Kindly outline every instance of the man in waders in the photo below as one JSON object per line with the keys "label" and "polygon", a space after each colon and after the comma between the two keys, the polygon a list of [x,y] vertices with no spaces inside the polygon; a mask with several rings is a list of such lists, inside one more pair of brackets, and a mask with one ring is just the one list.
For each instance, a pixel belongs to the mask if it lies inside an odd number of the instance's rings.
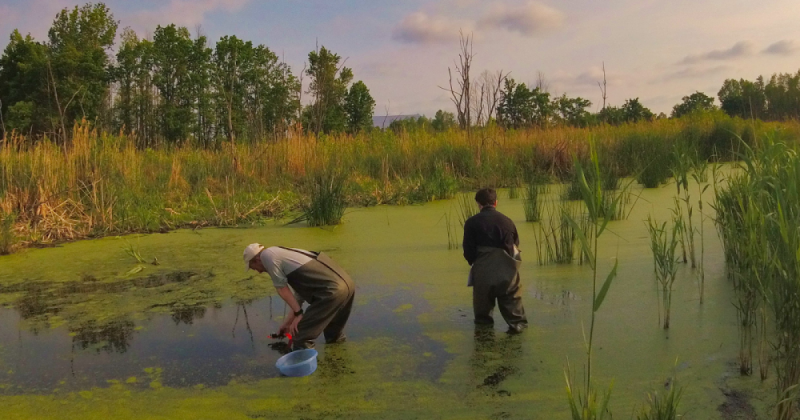
{"label": "man in waders", "polygon": [[[293,349],[313,348],[315,339],[323,332],[327,344],[336,343],[345,341],[343,330],[351,312],[355,289],[354,283],[348,274],[325,254],[293,248],[275,247],[266,248],[257,243],[246,246],[244,253],[244,260],[247,270],[252,269],[260,273],[268,273],[278,293],[290,309],[289,313],[280,328],[280,333],[291,333],[293,337]],[[307,310],[302,310],[302,301],[308,302]]]}
{"label": "man in waders", "polygon": [[521,262],[518,249],[519,239],[516,227],[512,220],[496,210],[497,194],[493,189],[482,189],[476,193],[475,199],[481,211],[467,220],[464,225],[463,249],[464,257],[471,266],[468,285],[473,287],[473,305],[476,325],[493,325],[492,314],[496,300],[501,314],[509,326],[508,333],[520,333],[528,325],[521,299],[521,287],[519,269]]}

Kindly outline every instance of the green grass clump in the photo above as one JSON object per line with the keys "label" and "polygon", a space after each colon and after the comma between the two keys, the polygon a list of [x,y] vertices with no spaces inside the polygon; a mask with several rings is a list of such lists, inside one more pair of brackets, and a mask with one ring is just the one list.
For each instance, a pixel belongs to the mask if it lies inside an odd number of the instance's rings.
{"label": "green grass clump", "polygon": [[301,203],[301,209],[302,215],[291,223],[306,221],[308,225],[314,227],[336,225],[340,223],[344,214],[347,205],[346,198],[343,192],[346,179],[345,175],[335,170],[328,170],[311,176],[309,180],[310,186],[307,199]]}
{"label": "green grass clump", "polygon": [[13,214],[4,212],[0,210],[0,255],[10,254],[16,244],[17,240],[14,230],[14,226],[15,218]]}
{"label": "green grass clump", "polygon": [[677,259],[675,255],[679,239],[680,232],[683,222],[679,219],[674,219],[672,225],[672,229],[667,229],[667,222],[659,224],[648,216],[647,225],[651,241],[651,250],[653,254],[656,278],[660,286],[661,298],[661,306],[663,309],[663,329],[670,329],[670,320],[673,285],[677,274]]}
{"label": "green grass clump", "polygon": [[663,395],[657,392],[648,393],[648,399],[647,403],[637,415],[637,420],[676,420],[682,417],[678,412],[678,407],[683,393],[683,389],[679,387],[674,382],[669,384],[669,391]]}

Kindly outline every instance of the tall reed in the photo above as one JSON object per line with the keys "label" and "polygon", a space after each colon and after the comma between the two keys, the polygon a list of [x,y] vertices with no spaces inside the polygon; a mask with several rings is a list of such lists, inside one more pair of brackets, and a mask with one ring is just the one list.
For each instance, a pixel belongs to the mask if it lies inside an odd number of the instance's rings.
{"label": "tall reed", "polygon": [[532,178],[527,183],[524,190],[523,203],[523,207],[526,221],[531,222],[536,222],[541,220],[543,203],[543,197],[547,192],[547,186],[542,182],[541,178]]}
{"label": "tall reed", "polygon": [[570,217],[576,220],[582,220],[584,216],[581,211],[581,207],[572,202],[561,199],[558,203],[550,201],[546,206],[545,215],[534,228],[537,247],[537,258],[539,265],[543,265],[552,263],[559,264],[569,264],[574,260],[575,252],[576,234],[569,221]]}
{"label": "tall reed", "polygon": [[446,212],[443,217],[444,218],[447,235],[448,245],[448,250],[460,249],[461,245],[459,237],[458,226],[455,222],[454,218],[451,212]]}
{"label": "tall reed", "polygon": [[468,193],[462,193],[464,194],[459,194],[456,202],[458,219],[461,226],[463,229],[466,220],[478,213],[479,209],[473,195]]}
{"label": "tall reed", "polygon": [[670,323],[671,306],[673,286],[677,272],[677,260],[675,254],[678,243],[678,238],[682,221],[679,219],[673,219],[672,228],[667,230],[667,221],[659,224],[650,217],[647,220],[647,225],[651,241],[651,249],[654,259],[656,278],[661,288],[660,290],[661,298],[660,307],[663,308],[663,329],[669,329]]}
{"label": "tall reed", "polygon": [[692,170],[694,163],[692,156],[686,148],[676,145],[673,151],[672,165],[671,170],[675,180],[678,197],[683,191],[683,197],[681,198],[686,214],[686,220],[685,228],[682,233],[687,245],[690,260],[692,269],[696,267],[696,259],[693,222],[693,209],[689,187],[689,182],[692,176]]}
{"label": "tall reed", "polygon": [[[605,232],[609,219],[602,217],[601,209],[603,205],[603,192],[600,174],[600,165],[594,140],[590,137],[589,144],[590,163],[586,169],[579,165],[578,170],[583,199],[590,224],[591,235],[587,235],[578,221],[567,213],[567,218],[580,242],[583,252],[587,255],[588,263],[592,271],[592,306],[588,340],[586,342],[586,379],[581,390],[576,388],[569,374],[569,365],[565,374],[567,383],[567,392],[571,415],[573,420],[603,419],[608,414],[608,404],[610,399],[611,387],[607,390],[599,400],[592,381],[592,365],[593,347],[596,313],[600,308],[617,273],[618,261],[615,261],[614,266],[598,290],[598,238]],[[612,202],[612,210],[617,203]]]}
{"label": "tall reed", "polygon": [[705,243],[704,224],[705,220],[704,205],[704,194],[710,186],[708,183],[708,161],[696,156],[693,162],[692,169],[692,178],[697,186],[698,192],[698,206],[700,222],[699,226],[700,246],[700,251],[699,270],[698,275],[700,287],[700,304],[704,303],[705,267],[705,251],[704,247]]}
{"label": "tall reed", "polygon": [[[774,350],[773,360],[776,374],[776,419],[787,420],[796,417],[798,385],[800,381],[800,278],[800,161],[797,151],[784,142],[776,141],[774,136],[766,136],[757,152],[744,144],[743,171],[729,180],[727,187],[717,192],[715,202],[717,225],[724,243],[728,268],[732,275],[737,295],[737,311],[741,319],[743,349],[751,359],[752,326],[758,313],[757,305],[763,301],[770,309],[770,319],[775,332],[771,344]],[[748,368],[752,371],[752,366],[742,365],[742,369]],[[764,316],[760,324],[767,323]]]}

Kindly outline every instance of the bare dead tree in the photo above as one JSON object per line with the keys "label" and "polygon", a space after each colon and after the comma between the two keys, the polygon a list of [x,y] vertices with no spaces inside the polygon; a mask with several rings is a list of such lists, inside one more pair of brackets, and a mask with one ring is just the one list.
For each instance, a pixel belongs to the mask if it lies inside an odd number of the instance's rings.
{"label": "bare dead tree", "polygon": [[487,122],[493,118],[495,118],[495,114],[500,98],[503,83],[510,73],[505,73],[501,70],[493,73],[485,72],[482,76],[483,81],[482,82],[486,87],[487,91],[486,110],[486,120]]}
{"label": "bare dead tree", "polygon": [[537,74],[536,88],[537,88],[542,92],[547,93],[549,92],[549,88],[550,86],[548,81],[547,83],[545,76],[543,72],[539,71]]}
{"label": "bare dead tree", "polygon": [[385,107],[385,113],[381,127],[381,129],[385,129],[386,127],[386,121],[388,118],[390,110],[390,101],[388,101],[388,103]]}
{"label": "bare dead tree", "polygon": [[471,89],[470,72],[473,58],[472,35],[464,35],[463,31],[460,31],[460,49],[458,60],[454,62],[454,67],[457,77],[454,87],[453,74],[453,68],[448,67],[449,83],[449,88],[440,88],[451,93],[451,100],[456,107],[458,121],[461,128],[469,131],[472,123],[471,106],[472,98]]}
{"label": "bare dead tree", "polygon": [[62,111],[61,105],[58,96],[57,88],[53,74],[52,67],[49,59],[47,59],[47,63],[49,79],[50,83],[52,83],[53,90],[52,92],[54,96],[57,109],[59,113],[59,119],[62,137],[62,141],[65,146],[66,144],[66,132],[64,120],[64,111]]}
{"label": "bare dead tree", "polygon": [[598,82],[599,87],[600,87],[603,104],[601,110],[605,109],[606,105],[607,95],[607,89],[606,74],[604,65],[604,61],[602,64],[603,77],[603,81],[602,82]]}
{"label": "bare dead tree", "polygon": [[470,91],[474,94],[474,101],[471,101],[472,108],[471,112],[475,117],[475,124],[478,126],[484,126],[484,116],[485,104],[487,101],[487,93],[488,87],[481,76],[475,83],[474,81]]}

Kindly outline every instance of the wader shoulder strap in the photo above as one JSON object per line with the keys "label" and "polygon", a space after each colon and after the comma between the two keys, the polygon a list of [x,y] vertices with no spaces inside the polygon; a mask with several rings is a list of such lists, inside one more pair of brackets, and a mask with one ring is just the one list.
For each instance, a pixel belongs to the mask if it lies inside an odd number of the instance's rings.
{"label": "wader shoulder strap", "polygon": [[299,250],[285,247],[281,246],[278,246],[278,248],[302,254],[309,257],[313,259],[317,259],[319,253],[311,251],[306,252],[304,251]]}
{"label": "wader shoulder strap", "polygon": [[279,248],[299,253],[309,257],[317,261],[329,269],[339,277],[346,281],[350,279],[349,275],[340,267],[329,257],[325,254],[320,252],[315,252],[311,251],[305,252],[294,249],[279,246]]}

